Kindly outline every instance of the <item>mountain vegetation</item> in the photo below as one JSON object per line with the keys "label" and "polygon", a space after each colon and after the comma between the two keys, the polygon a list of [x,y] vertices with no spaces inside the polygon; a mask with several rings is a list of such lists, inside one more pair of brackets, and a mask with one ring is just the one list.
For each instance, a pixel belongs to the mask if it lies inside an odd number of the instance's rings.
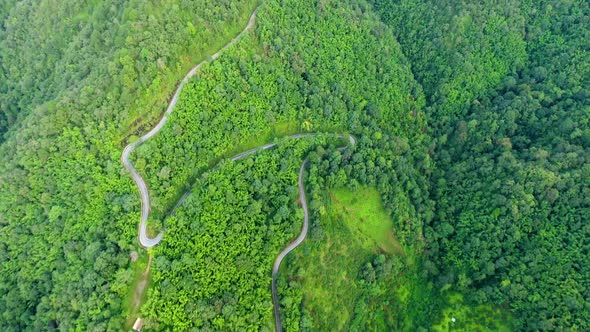
{"label": "mountain vegetation", "polygon": [[460,4],[449,1],[425,2],[401,1],[375,3],[385,22],[394,26],[404,51],[412,63],[415,74],[429,96],[427,108],[434,135],[432,150],[436,167],[431,177],[430,198],[436,202],[435,218],[425,224],[424,235],[429,244],[426,252],[432,277],[442,288],[456,287],[477,303],[491,302],[508,308],[518,317],[517,330],[584,330],[589,328],[590,271],[586,263],[589,251],[590,181],[589,155],[590,83],[589,23],[590,6],[584,1],[560,2],[549,1]]}
{"label": "mountain vegetation", "polygon": [[[590,222],[590,6],[587,1],[521,0],[485,1],[379,0],[154,1],[6,1],[0,5],[0,331],[58,330],[107,331],[127,328],[129,294],[133,293],[137,264],[129,260],[132,250],[147,256],[136,240],[141,205],[133,182],[119,160],[124,146],[146,132],[159,120],[179,80],[196,64],[211,55],[237,35],[257,7],[255,28],[218,58],[208,63],[187,83],[164,129],[132,153],[132,162],[148,184],[152,202],[149,226],[153,235],[165,228],[164,240],[153,249],[149,288],[140,312],[149,330],[274,330],[270,288],[272,260],[300,232],[303,214],[298,200],[297,177],[302,161],[308,159],[305,178],[311,216],[308,239],[283,262],[278,281],[282,320],[287,331],[346,330],[543,330],[584,331],[590,329]],[[270,141],[279,145],[236,162],[226,158]],[[354,146],[328,133],[350,133],[357,139]],[[295,139],[282,138],[297,132],[318,132],[318,136]],[[186,191],[187,199],[174,209]]]}
{"label": "mountain vegetation", "polygon": [[139,215],[139,201],[133,184],[119,162],[124,138],[143,123],[147,125],[158,117],[176,83],[193,63],[211,53],[223,42],[242,29],[256,4],[251,2],[215,3],[150,4],[142,1],[62,1],[58,3],[51,1],[3,1],[1,5],[0,54],[0,131],[3,135],[0,151],[0,301],[0,331],[42,330],[120,330],[123,325],[126,308],[121,304],[131,286],[133,270],[129,263],[129,252],[137,249],[136,232]]}

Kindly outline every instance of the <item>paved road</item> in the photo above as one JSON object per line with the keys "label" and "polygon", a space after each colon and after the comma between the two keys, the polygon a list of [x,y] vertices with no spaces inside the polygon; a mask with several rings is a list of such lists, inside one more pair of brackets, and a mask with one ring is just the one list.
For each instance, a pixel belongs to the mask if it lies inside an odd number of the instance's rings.
{"label": "paved road", "polygon": [[[275,142],[271,142],[258,147],[253,148],[237,154],[234,156],[228,159],[232,161],[237,161],[243,159],[248,156],[274,147],[279,143]],[[345,134],[337,134],[327,133],[326,135],[329,137],[342,138],[348,138],[349,142],[349,146],[351,146],[356,144],[356,140],[354,136]],[[284,137],[290,139],[297,139],[309,137],[314,137],[323,134],[317,133],[299,133]],[[188,189],[184,194],[171,211],[169,215],[173,215],[175,210],[184,203],[184,202],[188,197],[192,189]],[[220,164],[218,164],[211,169],[213,170],[219,168]],[[338,150],[342,150],[348,147],[348,145],[344,147],[338,148]]]}
{"label": "paved road", "polygon": [[[149,192],[145,181],[140,175],[129,160],[130,155],[134,149],[158,133],[166,123],[169,115],[173,112],[184,85],[194,76],[204,63],[217,59],[225,50],[233,45],[243,37],[254,25],[258,7],[252,14],[246,27],[232,40],[208,59],[201,62],[191,69],[179,84],[162,118],[149,132],[125,147],[121,156],[121,160],[124,166],[130,173],[140,193],[141,199],[141,216],[138,228],[138,239],[141,246],[147,249],[159,244],[163,238],[163,230],[154,239],[147,236],[147,222],[150,211],[150,203]],[[276,279],[281,263],[285,256],[301,244],[307,236],[309,224],[309,215],[303,179],[304,170],[307,163],[307,158],[302,164],[299,173],[299,196],[304,212],[304,221],[302,230],[298,237],[293,241],[277,256],[272,269],[272,281],[271,285],[276,327],[276,331],[282,331],[282,326],[280,318],[280,307],[276,287]],[[278,143],[270,143],[242,152],[229,159],[232,161],[236,161],[261,151],[275,147]],[[356,140],[352,135],[338,134],[327,134],[330,136],[340,138],[348,138],[350,146],[355,144]],[[295,139],[317,136],[319,133],[302,133],[289,136],[286,138]],[[190,191],[186,191],[173,210],[182,204],[188,196]],[[337,150],[346,149],[342,147]]]}
{"label": "paved road", "polygon": [[144,179],[138,173],[129,160],[129,156],[134,150],[138,146],[142,144],[158,133],[163,127],[167,121],[168,117],[173,111],[177,103],[180,94],[185,84],[194,76],[204,63],[217,59],[225,50],[233,45],[237,42],[254,26],[256,15],[258,8],[256,8],[252,14],[246,27],[233,39],[221,49],[211,56],[211,59],[202,61],[190,70],[179,84],[168,106],[166,111],[160,121],[148,133],[126,146],[121,156],[121,160],[124,166],[130,173],[140,193],[142,205],[140,222],[138,228],[138,239],[141,246],[145,248],[150,248],[158,244],[163,239],[163,233],[161,232],[154,238],[149,238],[147,234],[147,222],[150,210],[150,201],[148,189]]}
{"label": "paved road", "polygon": [[[233,161],[242,159],[257,152],[265,150],[273,147],[277,145],[276,141],[275,143],[269,143],[262,146],[251,149],[240,153],[229,159]],[[322,134],[316,133],[300,133],[296,134],[285,137],[291,139],[295,139],[318,136]],[[354,145],[356,143],[356,139],[352,135],[338,134],[326,134],[331,137],[342,138],[349,138],[350,145]]]}
{"label": "paved road", "polygon": [[[303,177],[305,168],[307,163],[307,159],[305,159],[300,168],[298,180],[299,197],[304,213],[304,218],[302,230],[298,237],[286,246],[280,253],[275,260],[272,270],[272,275],[271,288],[276,331],[278,332],[282,332],[282,325],[280,317],[280,304],[278,298],[276,282],[281,263],[286,256],[303,242],[307,236],[309,225],[309,212],[306,197]],[[354,136],[341,134],[330,134],[333,136],[340,138],[348,137],[350,145],[344,147],[338,148],[339,151],[356,144],[356,140]],[[318,134],[297,134],[289,137],[293,138],[294,136],[303,137]]]}
{"label": "paved road", "polygon": [[302,164],[300,168],[298,181],[299,189],[299,197],[304,213],[304,218],[302,230],[298,237],[292,242],[288,244],[286,248],[282,250],[275,260],[272,270],[272,275],[271,288],[275,321],[275,327],[277,332],[282,332],[282,325],[280,315],[280,305],[277,292],[276,280],[280,265],[287,254],[288,254],[302,243],[305,239],[307,235],[309,226],[309,214],[305,192],[303,177],[305,167],[307,163],[307,158]]}

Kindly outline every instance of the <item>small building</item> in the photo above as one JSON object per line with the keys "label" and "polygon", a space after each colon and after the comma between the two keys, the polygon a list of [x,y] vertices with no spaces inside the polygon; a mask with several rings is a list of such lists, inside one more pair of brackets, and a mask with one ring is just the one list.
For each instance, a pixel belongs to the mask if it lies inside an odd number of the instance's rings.
{"label": "small building", "polygon": [[142,328],[142,322],[141,318],[137,318],[133,326],[133,331],[140,332]]}

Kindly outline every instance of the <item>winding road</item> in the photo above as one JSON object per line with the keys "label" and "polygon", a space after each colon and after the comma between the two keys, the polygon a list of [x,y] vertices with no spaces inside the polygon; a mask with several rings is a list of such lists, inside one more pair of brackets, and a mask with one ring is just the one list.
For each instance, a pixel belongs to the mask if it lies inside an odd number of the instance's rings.
{"label": "winding road", "polygon": [[[279,143],[275,142],[271,142],[258,147],[253,148],[237,154],[232,157],[228,158],[228,160],[233,161],[237,161],[259,152],[275,147]],[[350,135],[342,134],[326,133],[328,134],[323,134],[329,137],[340,138],[348,138],[350,147],[351,146],[356,144],[356,140],[354,136]],[[297,139],[309,137],[314,137],[322,134],[320,133],[300,133],[287,136],[283,138],[290,139]],[[190,189],[185,192],[181,198],[173,208],[170,213],[171,216],[177,208],[182,205],[190,193],[192,189]],[[219,163],[212,168],[212,170],[217,169],[221,163]],[[338,150],[344,149],[348,146],[338,148]]]}
{"label": "winding road", "polygon": [[[259,7],[257,7],[252,14],[247,25],[235,38],[211,56],[209,60],[204,60],[192,68],[179,84],[161,120],[147,133],[125,147],[121,156],[121,160],[124,166],[129,172],[139,191],[141,199],[141,215],[138,230],[138,240],[140,245],[147,249],[154,247],[162,241],[164,234],[163,230],[156,237],[150,238],[147,234],[147,222],[150,211],[150,198],[146,182],[139,174],[130,161],[129,156],[136,148],[154,136],[163,128],[176,105],[180,94],[185,84],[194,76],[204,63],[217,59],[223,52],[241,39],[254,25],[257,11]],[[283,331],[280,317],[280,306],[277,292],[276,281],[280,266],[285,257],[305,240],[309,226],[309,214],[305,192],[303,176],[308,161],[306,158],[300,167],[298,181],[299,197],[304,213],[304,220],[301,233],[279,253],[273,264],[271,287],[275,321],[277,331]],[[259,152],[275,147],[279,143],[273,142],[240,153],[230,158],[231,161],[237,161]],[[330,137],[341,138],[348,138],[349,144],[337,150],[342,150],[356,144],[356,139],[352,135],[342,134],[324,134]],[[319,133],[300,133],[285,137],[289,139],[298,139],[323,135]],[[189,189],[181,198],[171,212],[184,203],[189,194]]]}
{"label": "winding road", "polygon": [[259,6],[253,12],[246,27],[233,39],[227,44],[211,56],[211,60],[204,60],[192,68],[185,76],[178,86],[161,120],[146,134],[125,147],[121,156],[121,160],[124,166],[130,173],[140,193],[141,199],[141,216],[138,228],[138,239],[141,246],[148,249],[158,244],[163,239],[163,232],[161,232],[154,238],[149,238],[147,234],[147,222],[150,210],[150,200],[147,186],[143,178],[139,175],[137,171],[129,160],[130,154],[140,145],[158,133],[163,127],[167,121],[168,117],[173,111],[177,103],[180,94],[185,84],[194,76],[204,63],[217,59],[223,52],[241,39],[254,26],[257,11]]}
{"label": "winding road", "polygon": [[303,226],[301,232],[297,238],[285,247],[277,257],[273,265],[272,272],[271,291],[272,293],[273,307],[275,319],[275,327],[277,332],[282,332],[282,325],[280,315],[280,305],[278,297],[276,283],[280,265],[285,256],[301,244],[305,239],[307,235],[309,226],[309,210],[308,210],[303,178],[305,168],[307,163],[307,159],[305,159],[300,168],[298,181],[299,193],[299,197],[304,213],[304,217]]}
{"label": "winding road", "polygon": [[[301,232],[298,237],[286,246],[275,259],[272,270],[272,275],[271,288],[275,321],[275,327],[277,332],[282,332],[282,325],[280,315],[280,305],[278,297],[276,282],[281,263],[286,256],[303,242],[307,235],[309,227],[309,211],[308,209],[303,177],[305,168],[308,161],[306,158],[300,167],[298,179],[299,200],[304,212],[304,219]],[[338,148],[337,150],[343,150],[348,147],[356,144],[356,140],[354,136],[341,134],[328,134],[331,136],[342,138],[348,137],[350,145]],[[298,138],[319,135],[315,133],[309,134],[297,134],[288,137],[290,138]],[[250,152],[249,150],[244,153]]]}

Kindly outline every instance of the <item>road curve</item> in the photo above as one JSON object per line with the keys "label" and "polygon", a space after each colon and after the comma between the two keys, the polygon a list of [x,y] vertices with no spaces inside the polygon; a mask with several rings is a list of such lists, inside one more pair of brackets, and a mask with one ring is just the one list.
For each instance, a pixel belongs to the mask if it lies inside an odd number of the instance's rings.
{"label": "road curve", "polygon": [[[275,260],[273,266],[272,271],[271,290],[273,303],[273,307],[275,319],[275,327],[277,332],[282,332],[282,325],[280,315],[280,304],[278,298],[276,281],[280,266],[284,258],[304,241],[307,235],[309,226],[309,212],[306,197],[303,177],[305,168],[308,161],[306,158],[300,168],[298,180],[299,198],[304,214],[304,219],[301,232],[298,237],[286,246],[279,254]],[[333,136],[340,138],[345,138],[347,135],[350,144],[346,146],[338,148],[339,151],[356,144],[356,140],[354,136],[341,134],[330,134]],[[292,138],[295,136],[301,137],[318,134],[298,134],[289,137]]]}
{"label": "road curve", "polygon": [[[231,161],[237,161],[254,154],[274,147],[279,143],[276,142],[271,142],[258,147],[253,148],[237,154],[229,158],[227,158]],[[356,144],[356,139],[354,136],[346,134],[340,134],[326,133],[325,135],[329,137],[342,138],[348,138],[349,145],[336,149],[340,151],[348,147]],[[297,139],[309,137],[314,137],[323,134],[319,133],[299,133],[287,136],[283,138],[290,139]],[[188,189],[177,203],[170,212],[169,215],[173,215],[175,210],[184,203],[184,202],[188,197],[192,189]],[[211,168],[214,170],[220,167],[221,163],[220,163]]]}
{"label": "road curve", "polygon": [[278,272],[282,261],[287,254],[288,254],[303,242],[306,238],[309,226],[309,213],[306,200],[303,176],[305,167],[307,163],[307,158],[302,164],[300,168],[298,181],[299,191],[299,197],[304,213],[304,218],[302,230],[298,237],[284,248],[276,258],[272,270],[272,275],[271,288],[276,331],[278,332],[282,332],[282,325],[280,315],[280,306],[278,298],[276,282]]}
{"label": "road curve", "polygon": [[[215,60],[228,48],[235,44],[254,26],[257,13],[259,6],[251,14],[248,24],[237,36],[215,53],[208,59],[204,60],[192,68],[185,76],[179,84],[161,120],[147,133],[125,147],[121,156],[121,160],[124,166],[128,170],[140,193],[141,201],[141,215],[138,230],[138,241],[141,246],[148,249],[160,243],[163,238],[163,230],[154,239],[147,236],[147,222],[150,211],[150,199],[146,182],[139,174],[130,161],[129,156],[136,148],[154,136],[163,128],[176,105],[180,94],[185,85],[198,71],[204,63]],[[309,226],[309,216],[303,178],[305,168],[307,164],[306,158],[300,167],[298,183],[299,191],[299,197],[304,213],[304,220],[302,230],[298,237],[284,248],[277,257],[273,265],[271,286],[276,328],[277,331],[282,331],[282,326],[280,318],[280,308],[276,286],[276,279],[280,266],[284,257],[301,244],[306,238]],[[230,158],[231,161],[237,161],[251,155],[274,147],[278,144],[274,142],[242,152]],[[356,140],[352,135],[338,134],[327,134],[330,136],[340,138],[348,138],[350,144],[344,147],[338,148],[339,151],[356,144]],[[301,133],[287,136],[290,139],[294,139],[317,136],[319,133]],[[190,191],[186,191],[173,210],[180,206],[188,196]]]}
{"label": "road curve", "polygon": [[[278,144],[274,141],[273,143],[269,143],[262,146],[251,149],[240,153],[230,158],[230,160],[235,161],[242,159],[257,152],[272,148]],[[310,137],[314,137],[320,135],[320,133],[299,133],[285,137],[288,139],[296,139]],[[324,134],[329,137],[344,138],[348,138],[351,146],[356,143],[356,139],[352,135],[340,134],[333,134],[327,133],[329,134]],[[339,148],[340,149],[347,148],[345,147]]]}
{"label": "road curve", "polygon": [[161,232],[154,238],[149,238],[147,234],[147,222],[150,210],[150,201],[148,189],[144,180],[138,173],[129,160],[129,156],[134,150],[138,146],[142,144],[158,133],[163,127],[167,121],[168,117],[173,111],[177,103],[180,94],[185,84],[194,76],[204,63],[217,59],[225,50],[233,45],[241,39],[254,26],[257,11],[259,7],[257,7],[251,15],[247,25],[237,36],[215,53],[208,59],[204,60],[192,68],[185,76],[178,86],[164,114],[159,122],[149,132],[125,147],[121,156],[121,160],[124,166],[130,173],[140,193],[141,199],[141,216],[138,228],[138,239],[141,246],[147,249],[156,245],[163,239],[163,232]]}

